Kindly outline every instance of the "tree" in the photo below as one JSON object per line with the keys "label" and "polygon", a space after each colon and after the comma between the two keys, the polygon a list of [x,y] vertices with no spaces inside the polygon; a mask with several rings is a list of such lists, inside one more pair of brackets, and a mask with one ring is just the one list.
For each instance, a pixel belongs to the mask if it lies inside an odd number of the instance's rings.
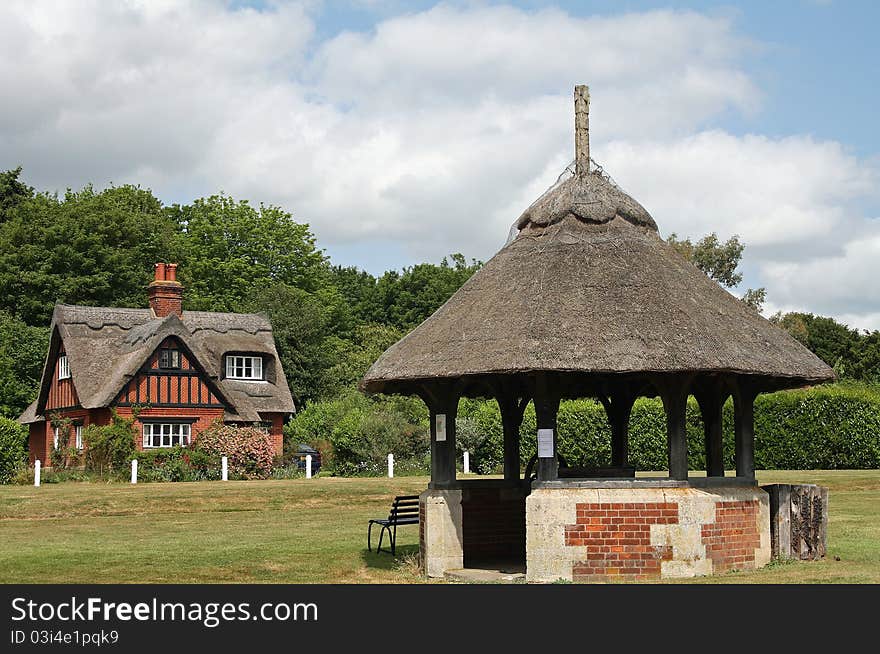
{"label": "tree", "polygon": [[307,225],[295,222],[290,214],[275,206],[261,205],[256,209],[243,200],[238,202],[226,195],[215,195],[184,206],[176,205],[169,209],[168,214],[179,228],[181,280],[187,288],[187,305],[194,309],[217,311],[238,311],[251,302],[252,295],[267,287],[282,284],[308,292],[314,292],[326,285],[328,274],[326,258],[316,247],[315,238]]}
{"label": "tree", "polygon": [[23,199],[6,212],[6,219],[0,226],[0,288],[5,289],[0,299],[0,308],[30,325],[46,325],[49,321],[55,302],[111,306],[146,306],[147,300],[144,288],[150,281],[153,262],[170,259],[174,227],[164,214],[160,203],[149,190],[127,185],[96,192],[90,185],[78,192],[68,191],[62,200],[44,193]]}
{"label": "tree", "polygon": [[[708,276],[728,289],[738,286],[742,280],[742,274],[737,271],[745,246],[740,241],[736,234],[723,243],[714,232],[693,243],[689,237],[680,241],[674,232],[668,237],[667,242]],[[759,313],[766,298],[766,292],[764,288],[748,289],[741,300]]]}
{"label": "tree", "polygon": [[406,268],[401,272],[389,271],[377,280],[375,289],[369,296],[362,313],[358,317],[365,322],[388,324],[408,331],[426,319],[444,303],[483,265],[475,259],[469,265],[461,254],[453,254],[438,265],[425,263]]}
{"label": "tree", "polygon": [[49,339],[49,330],[45,327],[31,327],[4,312],[0,311],[0,415],[15,419],[36,398]]}
{"label": "tree", "polygon": [[27,429],[11,419],[0,416],[0,484],[8,483],[16,472],[18,468],[26,462],[27,456],[26,451]]}
{"label": "tree", "polygon": [[838,322],[832,318],[799,312],[782,313],[778,311],[770,320],[784,329],[829,365],[833,367],[840,377],[870,382],[880,382],[880,332],[858,331]]}
{"label": "tree", "polygon": [[34,194],[34,189],[20,181],[19,177],[23,169],[19,166],[18,168],[10,170],[4,172],[0,172],[0,224],[5,223],[7,213],[24,201],[33,198]]}

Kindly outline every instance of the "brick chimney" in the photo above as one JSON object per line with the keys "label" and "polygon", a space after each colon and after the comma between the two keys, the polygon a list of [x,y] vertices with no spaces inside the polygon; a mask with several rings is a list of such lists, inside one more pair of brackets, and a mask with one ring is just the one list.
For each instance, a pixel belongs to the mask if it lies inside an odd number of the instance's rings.
{"label": "brick chimney", "polygon": [[178,263],[155,263],[154,281],[148,285],[149,304],[156,317],[163,318],[173,313],[180,317],[182,313],[182,299],[183,287],[176,277]]}

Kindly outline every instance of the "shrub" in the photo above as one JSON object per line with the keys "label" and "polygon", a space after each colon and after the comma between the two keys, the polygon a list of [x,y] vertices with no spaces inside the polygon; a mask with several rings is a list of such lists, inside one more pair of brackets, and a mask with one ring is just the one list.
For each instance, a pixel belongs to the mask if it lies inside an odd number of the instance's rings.
{"label": "shrub", "polygon": [[206,452],[193,446],[186,447],[177,446],[173,447],[145,451],[137,453],[139,480],[146,482],[171,482],[216,480],[221,478],[220,465],[220,456]]}
{"label": "shrub", "polygon": [[86,450],[85,459],[86,470],[99,472],[121,473],[126,470],[136,451],[136,432],[133,419],[123,417],[112,411],[110,424],[102,426],[91,424],[83,430],[83,439]]}
{"label": "shrub", "polygon": [[27,428],[19,424],[14,420],[0,416],[0,484],[10,483],[13,479],[26,464],[26,458]]}
{"label": "shrub", "polygon": [[381,397],[370,398],[356,392],[350,392],[332,400],[312,403],[285,426],[285,451],[290,454],[300,442],[317,448],[322,457],[322,469],[338,475],[352,476],[385,474],[387,467],[387,455],[392,452],[395,457],[395,474],[404,474],[408,471],[426,472],[428,468],[427,458],[429,453],[427,413],[421,401],[415,398]]}
{"label": "shrub", "polygon": [[221,424],[218,420],[211,427],[200,433],[192,449],[210,457],[216,457],[219,466],[219,458],[225,455],[228,459],[228,471],[230,478],[251,479],[266,479],[271,475],[275,456],[274,444],[269,434],[255,427],[239,427]]}

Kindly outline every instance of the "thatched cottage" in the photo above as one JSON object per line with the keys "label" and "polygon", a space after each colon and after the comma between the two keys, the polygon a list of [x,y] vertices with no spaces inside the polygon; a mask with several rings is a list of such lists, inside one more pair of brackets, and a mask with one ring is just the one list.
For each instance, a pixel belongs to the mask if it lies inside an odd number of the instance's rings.
{"label": "thatched cottage", "polygon": [[[112,408],[125,418],[137,413],[138,450],[190,444],[200,432],[217,420],[228,424],[261,426],[272,435],[277,454],[282,454],[282,425],[295,408],[275,345],[270,322],[262,315],[183,311],[183,287],[176,277],[177,264],[157,263],[154,280],[148,287],[150,309],[142,309],[57,305],[52,316],[50,343],[37,398],[18,419],[29,426],[29,458],[51,466],[52,449],[60,443],[83,449],[82,430],[90,424],[108,424]],[[68,425],[64,434],[58,424]]]}

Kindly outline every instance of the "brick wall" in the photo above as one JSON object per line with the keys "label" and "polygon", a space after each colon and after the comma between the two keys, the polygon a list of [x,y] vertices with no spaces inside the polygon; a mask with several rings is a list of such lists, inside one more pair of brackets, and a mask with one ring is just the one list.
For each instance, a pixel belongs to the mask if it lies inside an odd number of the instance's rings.
{"label": "brick wall", "polygon": [[735,486],[704,489],[689,487],[656,487],[610,488],[579,486],[535,489],[526,500],[527,579],[533,582],[635,580],[690,577],[763,566],[770,560],[769,497],[760,488]]}
{"label": "brick wall", "polygon": [[679,524],[678,504],[665,502],[655,503],[635,503],[581,503],[576,505],[576,523],[565,527],[565,544],[569,546],[587,546],[587,560],[575,562],[572,573],[574,581],[592,581],[623,575],[640,580],[660,577],[661,563],[672,559],[672,547],[667,545],[651,545],[651,524]]}
{"label": "brick wall", "polygon": [[757,529],[757,515],[759,508],[758,501],[722,501],[715,504],[715,522],[703,525],[701,536],[707,555],[713,562],[713,571],[720,572],[735,569],[755,569],[755,550],[760,547],[760,534]]}

